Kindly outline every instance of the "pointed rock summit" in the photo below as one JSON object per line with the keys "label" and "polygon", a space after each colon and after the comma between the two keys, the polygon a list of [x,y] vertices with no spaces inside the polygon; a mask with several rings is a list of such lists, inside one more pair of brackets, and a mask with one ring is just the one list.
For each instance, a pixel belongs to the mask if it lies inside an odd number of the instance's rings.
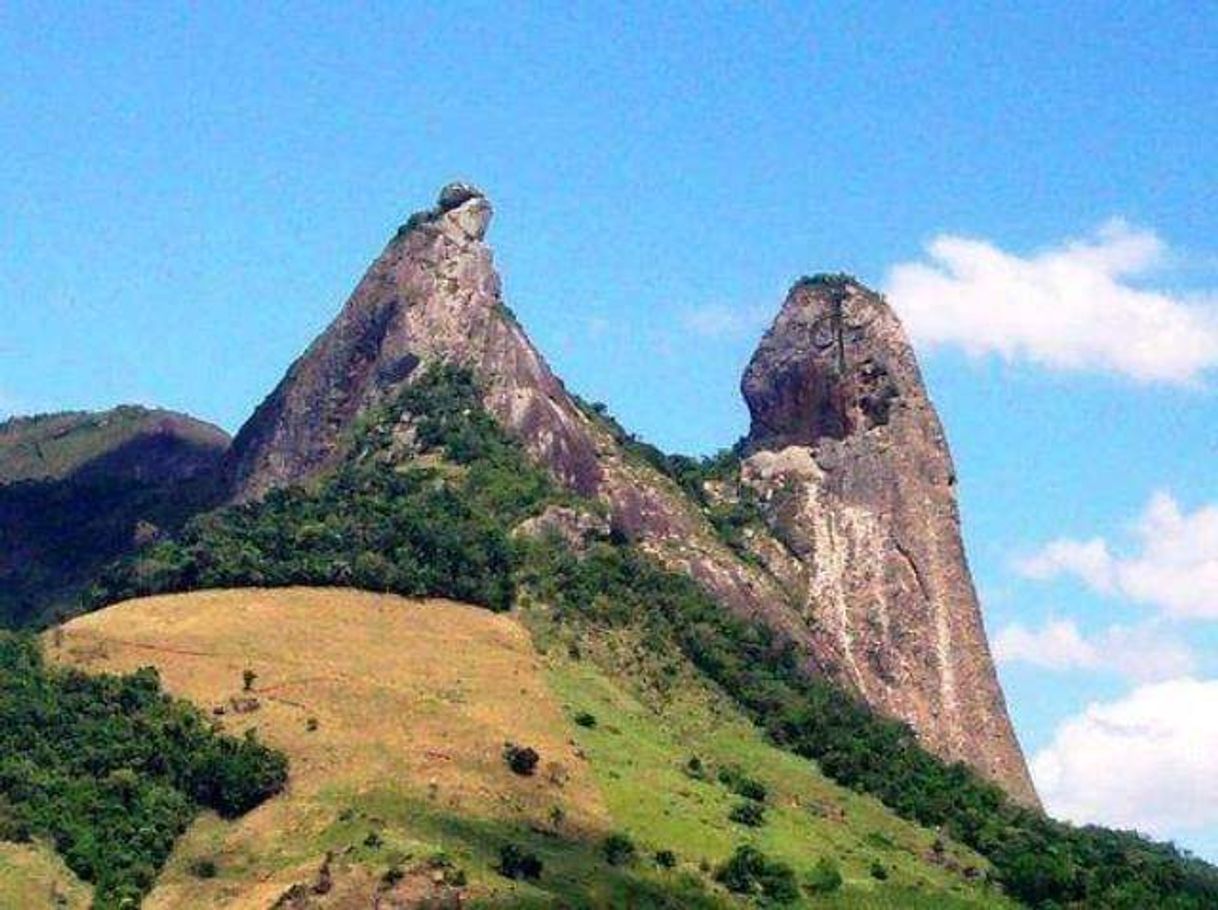
{"label": "pointed rock summit", "polygon": [[345,431],[360,412],[394,394],[422,363],[441,360],[472,368],[489,391],[488,407],[524,438],[535,441],[538,454],[564,483],[582,492],[594,491],[600,476],[591,442],[577,429],[581,416],[504,305],[490,249],[483,241],[493,209],[480,189],[455,182],[442,189],[435,207],[411,216],[366,273],[334,322],[307,350],[237,436],[229,463],[236,499],[257,498],[272,488],[302,481],[336,464],[344,456]]}
{"label": "pointed rock summit", "polygon": [[911,347],[895,314],[882,298],[845,276],[820,276],[797,282],[746,369],[741,386],[752,418],[742,479],[760,493],[771,529],[793,558],[767,564],[800,599],[807,619],[817,630],[821,661],[875,706],[910,723],[933,752],[973,764],[1025,802],[1037,800],[995,674],[961,538],[953,466],[939,418],[929,400]]}
{"label": "pointed rock summit", "polygon": [[449,184],[431,209],[412,215],[369,269],[333,323],[318,337],[240,431],[229,454],[228,471],[234,500],[254,500],[274,488],[303,482],[342,461],[353,423],[363,411],[391,398],[430,362],[467,366],[479,380],[487,409],[560,484],[605,504],[613,531],[630,539],[674,571],[687,573],[726,609],[763,623],[796,648],[808,672],[829,672],[884,711],[910,722],[927,745],[945,757],[967,761],[1028,803],[1036,801],[997,686],[959,539],[949,456],[908,345],[894,317],[880,299],[845,278],[798,284],[758,352],[743,382],[754,423],[738,486],[751,485],[760,495],[766,522],[747,531],[748,560],[716,531],[705,511],[666,476],[625,448],[609,424],[579,406],[531,343],[503,301],[486,234],[493,208],[481,191],[467,184]]}

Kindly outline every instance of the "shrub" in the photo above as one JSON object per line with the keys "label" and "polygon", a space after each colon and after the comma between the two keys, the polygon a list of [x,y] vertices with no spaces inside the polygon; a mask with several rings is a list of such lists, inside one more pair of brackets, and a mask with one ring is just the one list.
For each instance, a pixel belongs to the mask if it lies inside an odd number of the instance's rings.
{"label": "shrub", "polygon": [[215,878],[218,873],[218,868],[216,862],[210,858],[198,858],[190,862],[188,866],[188,871],[192,876],[202,879],[208,879]]}
{"label": "shrub", "polygon": [[[148,667],[127,675],[93,675],[46,666],[36,639],[0,632],[0,827],[7,836],[41,837],[53,844],[73,873],[93,884],[95,905],[102,909],[137,903],[152,884],[179,835],[203,806],[229,818],[241,815],[281,789],[287,780],[286,757],[259,744],[251,734],[241,738],[220,735],[196,708],[163,693],[157,671]],[[214,870],[200,860],[191,872],[204,878]]]}
{"label": "shrub", "polygon": [[256,672],[248,668],[243,671],[242,677],[243,679],[243,691],[251,691],[258,676]]}
{"label": "shrub", "polygon": [[705,779],[705,769],[702,760],[697,756],[691,756],[687,762],[684,769],[686,775],[692,778],[700,780]]}
{"label": "shrub", "polygon": [[610,865],[617,866],[631,864],[636,858],[636,848],[632,840],[626,835],[622,833],[613,833],[605,839],[602,849],[606,860]]}
{"label": "shrub", "polygon": [[750,800],[737,804],[730,812],[728,817],[732,821],[750,827],[761,827],[765,822],[765,811],[763,805]]}
{"label": "shrub", "polygon": [[728,861],[716,871],[715,878],[729,890],[741,894],[759,894],[773,901],[780,903],[788,903],[799,899],[799,890],[794,871],[785,863],[771,860],[758,849],[750,845],[740,845]]}
{"label": "shrub", "polygon": [[750,800],[762,802],[766,799],[767,789],[764,784],[746,775],[738,765],[722,767],[718,774],[718,780],[736,794]]}
{"label": "shrub", "polygon": [[594,715],[586,711],[581,711],[575,715],[574,722],[578,725],[585,728],[594,728],[597,724],[597,720]]}
{"label": "shrub", "polygon": [[507,878],[515,880],[536,880],[540,878],[543,868],[543,863],[535,854],[521,848],[515,844],[510,843],[505,845],[500,849],[498,870],[500,874]]}
{"label": "shrub", "polygon": [[665,869],[671,869],[676,866],[677,860],[675,853],[671,850],[667,849],[661,849],[655,853],[654,858],[656,865]]}
{"label": "shrub", "polygon": [[540,757],[539,753],[531,747],[522,747],[510,742],[505,744],[503,752],[504,759],[513,773],[522,776],[531,776],[535,773]]}
{"label": "shrub", "polygon": [[827,857],[821,857],[809,873],[806,880],[806,887],[812,894],[828,894],[836,891],[841,887],[843,880],[837,864],[831,859]]}
{"label": "shrub", "polygon": [[877,860],[872,862],[870,866],[870,875],[875,879],[881,881],[887,880],[889,876],[888,869],[882,863]]}

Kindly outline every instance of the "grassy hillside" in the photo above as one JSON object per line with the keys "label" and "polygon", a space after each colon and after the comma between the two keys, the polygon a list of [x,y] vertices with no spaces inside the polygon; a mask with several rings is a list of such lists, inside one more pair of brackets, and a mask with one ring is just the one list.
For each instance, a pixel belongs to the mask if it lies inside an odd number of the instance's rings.
{"label": "grassy hillside", "polygon": [[77,879],[50,847],[36,844],[17,844],[0,842],[0,907],[27,910],[87,910],[91,901],[91,889]]}
{"label": "grassy hillside", "polygon": [[[740,902],[713,881],[715,871],[741,843],[752,843],[805,877],[822,857],[834,861],[845,879],[841,888],[806,905],[837,907],[1006,906],[963,872],[985,869],[982,859],[951,844],[936,853],[934,835],[897,818],[876,801],[836,787],[807,762],[775,749],[730,703],[685,668],[661,698],[643,682],[649,675],[625,672],[630,642],[608,642],[581,656],[557,640],[541,654],[517,618],[447,601],[416,601],[339,589],[297,589],[204,592],[131,601],[75,620],[44,639],[53,659],[92,670],[124,670],[155,664],[167,689],[217,714],[229,732],[257,728],[260,739],[289,754],[291,773],[286,792],[233,823],[205,815],[185,834],[145,906],[265,908],[287,893],[293,907],[366,907],[378,894],[388,907],[412,897],[460,894],[478,906],[731,906]],[[755,830],[728,820],[740,798],[716,778],[735,762],[765,785],[766,824]],[[542,860],[542,876],[534,882],[512,881],[494,871],[508,843]],[[507,740],[535,749],[541,757],[532,776],[514,775],[502,756]],[[636,848],[633,862],[611,866],[602,847],[612,833],[626,834]],[[661,869],[653,858],[662,849],[675,852],[675,868]],[[703,762],[700,776],[687,771],[694,755]],[[257,673],[246,693],[244,671]]]}
{"label": "grassy hillside", "polygon": [[97,459],[114,452],[141,435],[154,432],[159,428],[171,428],[176,436],[193,443],[201,449],[225,449],[228,441],[227,435],[217,428],[173,412],[127,405],[103,412],[70,412],[15,418],[0,423],[0,485],[22,481],[63,479]]}

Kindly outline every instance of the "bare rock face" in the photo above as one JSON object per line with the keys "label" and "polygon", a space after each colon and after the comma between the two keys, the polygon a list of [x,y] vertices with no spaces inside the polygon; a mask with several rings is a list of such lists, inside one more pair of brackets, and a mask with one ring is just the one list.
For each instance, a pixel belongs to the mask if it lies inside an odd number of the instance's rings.
{"label": "bare rock face", "polygon": [[471,368],[481,383],[486,407],[561,484],[606,504],[612,529],[634,540],[674,570],[690,573],[728,608],[764,621],[804,647],[810,664],[814,663],[807,627],[771,577],[737,558],[672,481],[625,453],[605,426],[585,414],[556,378],[504,304],[490,248],[482,241],[493,210],[482,193],[469,185],[455,184],[443,188],[436,207],[412,216],[369,269],[333,323],[311,345],[237,435],[229,454],[228,473],[235,501],[258,498],[273,488],[301,483],[341,461],[350,426],[361,411],[395,394],[424,364],[441,361]]}
{"label": "bare rock face", "polygon": [[[921,461],[931,449],[942,454],[935,474],[946,484],[951,471],[941,437],[905,454],[851,445],[857,428],[907,425],[897,414],[916,400],[902,395],[910,376],[935,433],[939,427],[925,400],[908,347],[888,314],[899,347],[876,344],[870,365],[847,360],[857,394],[818,372],[822,347],[799,331],[771,333],[776,342],[745,384],[755,416],[754,456],[746,464],[746,480],[762,492],[769,514],[787,518],[755,531],[750,543],[762,562],[742,560],[716,533],[704,513],[669,479],[623,449],[607,426],[581,409],[548,367],[502,301],[500,282],[484,238],[493,210],[482,193],[467,184],[444,187],[435,208],[413,215],[366,273],[334,322],[307,350],[237,436],[229,455],[228,472],[235,500],[258,498],[274,488],[305,481],[341,461],[352,423],[361,411],[392,396],[428,363],[443,362],[469,367],[480,381],[487,409],[563,486],[604,503],[610,525],[673,570],[687,573],[728,610],[766,624],[804,655],[807,670],[835,672],[881,709],[914,722],[928,745],[945,756],[964,758],[1019,795],[1032,792],[996,686],[958,541],[951,490],[937,507],[946,511],[935,527],[945,541],[929,562],[916,535],[923,526],[912,522],[899,539],[913,556],[905,568],[882,558],[872,568],[894,573],[892,585],[883,584],[887,638],[869,640],[870,657],[844,641],[827,613],[840,614],[830,578],[852,576],[821,560],[851,561],[848,551],[827,549],[808,520],[814,500],[789,497],[791,489],[851,499],[853,486],[892,489],[891,502],[923,493],[902,479],[883,479],[911,459],[910,478],[931,469]],[[942,687],[938,649],[919,657],[926,669],[907,667],[920,646],[914,642],[949,643],[951,686]],[[889,547],[883,516],[862,512],[850,539],[868,547],[869,520],[877,523],[876,548]],[[892,663],[891,683],[873,684],[871,676],[849,672],[847,657],[867,665]],[[982,703],[966,692],[973,671],[993,695],[994,718],[972,710]],[[864,594],[842,588],[852,624]],[[864,458],[866,466],[831,469],[832,458]],[[916,565],[930,594],[922,593],[911,565]],[[942,600],[967,589],[968,601]],[[863,511],[881,499],[860,497]],[[850,304],[849,326],[862,318]],[[841,443],[835,457],[824,440]],[[975,642],[980,658],[964,654]],[[954,545],[958,560],[944,556]]]}
{"label": "bare rock face", "polygon": [[335,464],[344,454],[345,433],[358,413],[400,389],[422,363],[442,360],[473,368],[488,390],[488,407],[523,437],[563,483],[588,494],[596,491],[601,472],[578,411],[503,304],[490,249],[482,241],[493,211],[480,191],[463,183],[445,187],[435,208],[413,216],[370,268],[335,321],[306,351],[236,437],[229,463],[237,499],[257,498],[271,488],[297,483]]}
{"label": "bare rock face", "polygon": [[961,539],[954,488],[955,473],[941,425],[927,396],[913,352],[897,319],[884,300],[852,280],[833,276],[801,281],[793,289],[746,369],[741,386],[753,420],[741,479],[760,494],[769,526],[789,557],[766,562],[799,595],[807,621],[816,629],[822,663],[875,707],[909,722],[932,752],[973,765],[1025,803],[1036,804],[1036,796],[1010,724],[989,651]]}
{"label": "bare rock face", "polygon": [[585,510],[579,510],[564,506],[553,505],[546,508],[543,512],[520,523],[514,530],[514,534],[527,538],[543,539],[549,536],[556,536],[575,552],[585,550],[591,541],[608,537],[611,531],[609,521],[604,517]]}

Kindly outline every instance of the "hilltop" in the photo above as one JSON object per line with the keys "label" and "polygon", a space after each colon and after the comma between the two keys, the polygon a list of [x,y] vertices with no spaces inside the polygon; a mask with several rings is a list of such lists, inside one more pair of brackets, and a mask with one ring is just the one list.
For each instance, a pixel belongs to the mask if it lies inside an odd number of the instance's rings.
{"label": "hilltop", "polygon": [[176,531],[191,516],[222,501],[219,469],[230,438],[219,428],[179,413],[132,406],[122,406],[100,413],[72,412],[11,419],[0,424],[0,626],[38,626],[58,615],[79,612],[81,595],[106,563],[159,536]]}

